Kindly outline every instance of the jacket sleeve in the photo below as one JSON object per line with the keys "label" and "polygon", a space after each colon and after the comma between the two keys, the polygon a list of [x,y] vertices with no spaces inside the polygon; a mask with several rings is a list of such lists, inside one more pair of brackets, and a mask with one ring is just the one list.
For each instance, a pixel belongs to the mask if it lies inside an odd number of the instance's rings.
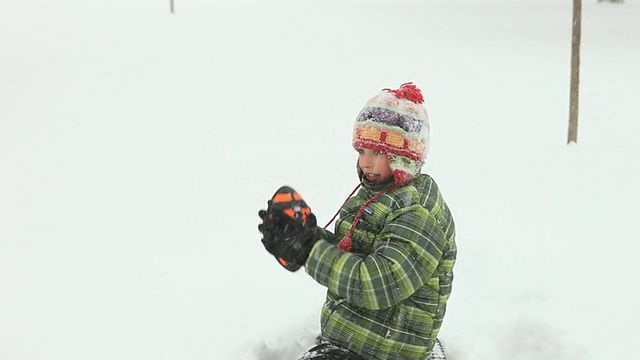
{"label": "jacket sleeve", "polygon": [[374,250],[366,256],[345,252],[328,241],[320,240],[315,244],[305,265],[306,272],[322,285],[326,286],[329,290],[357,306],[369,309],[382,309],[393,306],[410,296],[427,282],[436,270],[446,245],[445,235],[436,218],[420,205],[413,205],[390,214],[391,221],[386,224],[377,236]]}

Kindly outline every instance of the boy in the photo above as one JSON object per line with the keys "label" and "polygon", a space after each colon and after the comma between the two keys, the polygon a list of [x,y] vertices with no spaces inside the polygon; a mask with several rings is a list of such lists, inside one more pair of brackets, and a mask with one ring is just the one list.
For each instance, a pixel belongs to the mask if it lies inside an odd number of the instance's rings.
{"label": "boy", "polygon": [[307,352],[301,359],[332,360],[388,360],[392,359],[421,360],[445,357],[434,353],[442,349],[437,337],[444,317],[453,279],[453,268],[456,258],[455,228],[451,213],[434,180],[420,171],[429,148],[429,121],[420,90],[411,83],[405,83],[398,90],[385,89],[369,100],[356,119],[353,134],[353,145],[358,153],[357,170],[361,187],[356,195],[347,199],[341,208],[333,233],[317,226],[315,217],[302,201],[303,221],[298,222],[286,215],[270,202],[269,209],[258,212],[263,221],[259,226],[266,249],[293,272],[303,265],[308,274],[327,289],[327,297],[321,312],[321,332],[318,345]]}

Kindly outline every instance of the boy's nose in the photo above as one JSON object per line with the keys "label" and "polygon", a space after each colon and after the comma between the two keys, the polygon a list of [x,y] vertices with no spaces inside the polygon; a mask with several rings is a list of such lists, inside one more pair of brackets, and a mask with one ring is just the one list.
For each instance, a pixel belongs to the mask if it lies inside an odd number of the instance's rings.
{"label": "boy's nose", "polygon": [[363,155],[361,159],[361,166],[364,168],[370,168],[372,165],[372,160],[371,156],[365,155]]}

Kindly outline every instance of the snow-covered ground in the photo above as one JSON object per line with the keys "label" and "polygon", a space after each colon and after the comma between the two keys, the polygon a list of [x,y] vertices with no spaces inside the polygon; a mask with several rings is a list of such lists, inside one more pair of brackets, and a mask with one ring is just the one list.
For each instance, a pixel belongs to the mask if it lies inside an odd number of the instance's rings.
{"label": "snow-covered ground", "polygon": [[290,184],[306,198],[322,224],[330,218],[357,181],[354,168],[356,156],[350,145],[352,122],[366,99],[381,89],[412,81],[422,88],[431,117],[432,147],[425,169],[437,179],[457,221],[459,254],[454,290],[441,336],[451,360],[632,359],[640,332],[637,281],[640,253],[638,230],[640,167],[640,92],[640,0],[614,4],[584,1],[579,144],[566,146],[572,0],[272,1],[175,0],[176,14],[169,14],[169,0],[110,1],[106,0],[2,0],[0,6],[0,360],[295,359],[314,337],[325,290],[301,271],[292,275],[280,268],[259,243],[257,211],[281,184]]}

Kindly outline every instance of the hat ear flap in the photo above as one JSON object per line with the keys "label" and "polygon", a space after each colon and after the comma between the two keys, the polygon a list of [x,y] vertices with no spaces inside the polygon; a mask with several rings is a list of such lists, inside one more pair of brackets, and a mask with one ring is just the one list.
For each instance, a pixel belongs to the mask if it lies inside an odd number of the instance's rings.
{"label": "hat ear flap", "polygon": [[402,156],[394,154],[387,153],[387,157],[389,160],[389,165],[394,175],[394,179],[397,184],[401,184],[405,183],[409,181],[415,176],[419,174],[424,163],[424,161],[420,160],[415,160]]}

